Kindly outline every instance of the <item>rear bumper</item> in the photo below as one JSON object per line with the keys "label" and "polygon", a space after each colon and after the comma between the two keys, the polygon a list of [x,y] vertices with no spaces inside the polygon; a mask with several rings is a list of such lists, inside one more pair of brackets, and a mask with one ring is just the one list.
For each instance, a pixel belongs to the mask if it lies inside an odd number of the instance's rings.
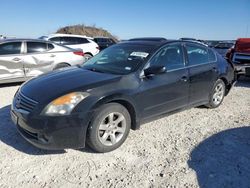
{"label": "rear bumper", "polygon": [[247,64],[234,64],[235,70],[238,75],[243,75],[250,76],[250,64],[245,65]]}
{"label": "rear bumper", "polygon": [[50,117],[46,118],[40,117],[39,119],[35,118],[28,118],[28,120],[24,119],[21,113],[12,109],[11,116],[13,121],[16,125],[19,132],[25,140],[26,139],[29,143],[35,146],[42,149],[57,150],[71,148],[84,148],[85,144],[87,128],[87,124],[86,119],[79,118],[78,115],[63,117]]}
{"label": "rear bumper", "polygon": [[250,54],[242,53],[235,53],[233,57],[233,61],[234,63],[235,69],[238,75],[245,75],[250,76]]}

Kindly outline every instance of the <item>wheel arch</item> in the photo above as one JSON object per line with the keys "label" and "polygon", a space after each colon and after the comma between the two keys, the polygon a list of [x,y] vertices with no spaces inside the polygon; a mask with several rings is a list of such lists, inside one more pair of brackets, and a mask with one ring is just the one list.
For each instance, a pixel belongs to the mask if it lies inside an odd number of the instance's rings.
{"label": "wheel arch", "polygon": [[227,96],[232,86],[228,81],[225,76],[220,76],[219,79],[221,79],[224,83],[226,87],[226,91],[225,96]]}
{"label": "wheel arch", "polygon": [[93,58],[93,54],[90,52],[84,52],[84,54],[87,54],[92,56]]}
{"label": "wheel arch", "polygon": [[54,70],[58,68],[59,67],[61,66],[59,65],[63,65],[70,66],[72,65],[66,62],[62,62],[55,64],[55,65],[53,69]]}
{"label": "wheel arch", "polygon": [[108,96],[101,99],[93,106],[92,110],[94,111],[101,106],[108,103],[117,103],[125,107],[128,111],[130,115],[131,119],[131,128],[132,130],[136,130],[140,128],[140,124],[138,118],[138,113],[136,109],[135,104],[131,101],[133,100],[128,98],[130,97],[127,97],[119,95],[110,95],[112,96]]}

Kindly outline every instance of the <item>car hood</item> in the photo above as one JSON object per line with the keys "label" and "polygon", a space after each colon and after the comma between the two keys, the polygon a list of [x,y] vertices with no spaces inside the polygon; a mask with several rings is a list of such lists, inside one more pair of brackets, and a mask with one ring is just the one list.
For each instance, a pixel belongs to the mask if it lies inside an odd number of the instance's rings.
{"label": "car hood", "polygon": [[62,70],[54,71],[50,73],[42,75],[36,78],[34,78],[24,84],[20,89],[22,94],[40,103],[50,101],[60,96],[76,91],[84,91],[100,86],[118,81],[122,77],[119,75],[107,74],[90,71],[85,69],[76,67],[66,68],[68,69]]}

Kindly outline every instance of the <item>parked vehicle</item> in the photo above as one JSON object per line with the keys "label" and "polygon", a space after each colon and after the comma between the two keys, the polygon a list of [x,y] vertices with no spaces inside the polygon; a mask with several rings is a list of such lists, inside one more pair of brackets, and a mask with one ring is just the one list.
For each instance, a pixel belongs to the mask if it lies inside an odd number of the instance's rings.
{"label": "parked vehicle", "polygon": [[209,47],[213,48],[221,42],[222,41],[212,40],[206,40],[205,42]]}
{"label": "parked vehicle", "polygon": [[49,42],[41,40],[25,39],[9,39],[0,41],[0,83],[6,83],[24,81],[39,75],[59,68],[81,64],[84,62],[83,52],[80,50],[76,50],[65,47]]}
{"label": "parked vehicle", "polygon": [[250,38],[241,38],[237,40],[234,47],[229,50],[226,56],[233,62],[238,75],[239,76],[243,75],[248,76],[250,76]]}
{"label": "parked vehicle", "polygon": [[224,57],[225,57],[229,49],[233,47],[234,45],[234,43],[232,42],[228,42],[224,41],[226,42],[220,42],[214,46],[215,50]]}
{"label": "parked vehicle", "polygon": [[111,38],[105,37],[95,37],[94,40],[99,46],[100,48],[100,50],[102,50],[108,47],[114,45],[112,44],[116,44],[115,40]]}
{"label": "parked vehicle", "polygon": [[2,35],[0,35],[0,40],[6,39],[6,37]]}
{"label": "parked vehicle", "polygon": [[81,50],[85,53],[84,54],[85,59],[89,59],[99,53],[99,47],[97,43],[93,41],[93,38],[88,37],[80,35],[62,34],[53,34],[46,37],[47,36],[40,37],[43,39],[47,40],[52,41],[55,43],[66,46],[71,48],[78,49],[83,49]]}
{"label": "parked vehicle", "polygon": [[206,44],[206,42],[204,40],[192,38],[188,38],[184,37],[185,38],[180,38],[180,40],[191,41],[196,41],[201,43]]}
{"label": "parked vehicle", "polygon": [[15,95],[11,112],[13,120],[22,136],[35,146],[47,149],[82,148],[87,144],[94,150],[98,152],[107,152],[118,148],[126,139],[131,128],[135,130],[140,128],[140,124],[150,121],[161,116],[196,106],[205,105],[210,108],[216,108],[221,104],[225,95],[227,95],[234,83],[234,73],[232,65],[223,58],[215,51],[200,43],[191,41],[184,41],[152,40],[143,39],[128,41],[114,45],[102,51],[80,67],[76,67],[44,75],[25,83]]}

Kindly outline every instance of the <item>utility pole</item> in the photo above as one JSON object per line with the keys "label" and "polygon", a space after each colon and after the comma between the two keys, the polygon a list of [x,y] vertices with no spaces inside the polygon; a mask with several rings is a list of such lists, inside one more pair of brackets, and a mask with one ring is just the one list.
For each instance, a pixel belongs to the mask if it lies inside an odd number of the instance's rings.
{"label": "utility pole", "polygon": [[247,24],[246,31],[246,39],[248,37],[249,25],[250,24]]}

